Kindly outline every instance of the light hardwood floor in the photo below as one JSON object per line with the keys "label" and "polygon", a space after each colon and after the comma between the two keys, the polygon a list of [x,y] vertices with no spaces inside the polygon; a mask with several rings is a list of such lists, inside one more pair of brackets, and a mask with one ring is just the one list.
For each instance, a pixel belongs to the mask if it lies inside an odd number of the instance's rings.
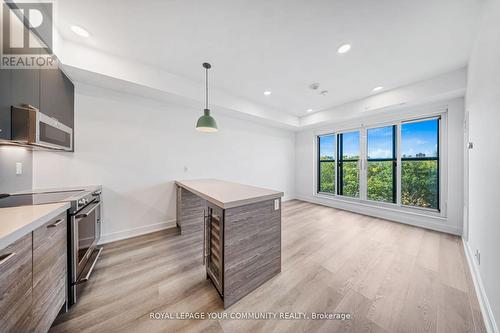
{"label": "light hardwood floor", "polygon": [[[241,332],[454,332],[485,332],[484,326],[460,238],[445,234],[299,201],[291,201],[283,204],[282,272],[246,297],[225,311],[216,290],[206,278],[202,260],[202,240],[196,235],[179,236],[172,232],[164,231],[106,245],[85,293],[76,306],[56,320],[50,332],[172,332],[176,331]],[[339,312],[352,314],[353,320],[151,320],[151,312],[173,313],[188,312]]]}

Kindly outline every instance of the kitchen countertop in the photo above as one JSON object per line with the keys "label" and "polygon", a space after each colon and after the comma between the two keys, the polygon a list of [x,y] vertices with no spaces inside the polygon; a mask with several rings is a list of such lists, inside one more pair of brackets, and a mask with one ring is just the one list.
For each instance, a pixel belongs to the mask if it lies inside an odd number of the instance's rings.
{"label": "kitchen countertop", "polygon": [[85,186],[78,186],[64,187],[42,188],[27,189],[27,190],[20,191],[13,193],[9,193],[12,195],[24,194],[35,193],[58,192],[73,191],[77,190],[90,191],[94,191],[102,189],[102,185],[87,185]]}
{"label": "kitchen countertop", "polygon": [[26,235],[49,221],[68,209],[70,206],[70,202],[64,202],[60,203],[46,204],[40,205],[24,206],[4,208],[0,208],[0,250]]}
{"label": "kitchen countertop", "polygon": [[184,180],[176,181],[176,185],[181,187],[224,209],[236,207],[253,203],[282,197],[284,194],[283,192],[231,182],[213,179],[198,179],[196,180]]}

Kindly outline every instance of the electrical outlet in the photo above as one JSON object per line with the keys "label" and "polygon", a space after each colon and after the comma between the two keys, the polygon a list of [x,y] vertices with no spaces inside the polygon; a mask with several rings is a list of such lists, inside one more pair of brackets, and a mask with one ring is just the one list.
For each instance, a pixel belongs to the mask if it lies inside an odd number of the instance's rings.
{"label": "electrical outlet", "polygon": [[481,255],[479,249],[476,249],[475,258],[476,256],[477,264],[480,265],[481,263]]}
{"label": "electrical outlet", "polygon": [[23,164],[19,162],[17,162],[16,165],[16,175],[21,175],[23,172]]}

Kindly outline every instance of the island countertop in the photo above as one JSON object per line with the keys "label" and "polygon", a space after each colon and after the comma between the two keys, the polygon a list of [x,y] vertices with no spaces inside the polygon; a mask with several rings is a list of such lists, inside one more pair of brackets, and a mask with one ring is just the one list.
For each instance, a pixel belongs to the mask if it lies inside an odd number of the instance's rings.
{"label": "island countertop", "polygon": [[266,200],[283,197],[284,193],[279,191],[247,185],[232,182],[213,179],[197,179],[195,180],[181,180],[174,182],[179,186],[220,207],[226,209],[254,203]]}
{"label": "island countertop", "polygon": [[43,225],[69,208],[71,206],[67,201],[62,203],[59,203],[36,205],[2,208],[0,210],[0,249],[2,249]]}

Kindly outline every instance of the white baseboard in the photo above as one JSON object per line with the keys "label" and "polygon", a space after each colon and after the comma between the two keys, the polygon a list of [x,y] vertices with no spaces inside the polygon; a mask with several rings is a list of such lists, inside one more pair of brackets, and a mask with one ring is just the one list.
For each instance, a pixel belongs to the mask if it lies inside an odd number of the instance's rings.
{"label": "white baseboard", "polygon": [[469,243],[462,238],[465,253],[467,260],[472,276],[473,282],[480,306],[487,332],[492,333],[499,333],[498,327],[495,320],[490,304],[483,285],[480,273],[476,264],[475,265],[474,256],[472,250],[469,245]]}
{"label": "white baseboard", "polygon": [[306,196],[296,195],[295,198],[300,200],[339,209],[350,211],[356,213],[406,224],[460,236],[462,233],[462,229],[452,225],[446,224],[446,219],[440,217],[438,218],[408,213],[372,206],[363,203],[358,203],[342,202],[338,200],[325,199],[315,197],[311,198]]}
{"label": "white baseboard", "polygon": [[99,244],[104,244],[116,241],[130,238],[142,235],[153,232],[176,227],[176,220],[167,221],[158,223],[129,229],[102,235],[100,239]]}
{"label": "white baseboard", "polygon": [[282,202],[285,202],[297,199],[294,197],[296,196],[287,196],[282,198]]}

